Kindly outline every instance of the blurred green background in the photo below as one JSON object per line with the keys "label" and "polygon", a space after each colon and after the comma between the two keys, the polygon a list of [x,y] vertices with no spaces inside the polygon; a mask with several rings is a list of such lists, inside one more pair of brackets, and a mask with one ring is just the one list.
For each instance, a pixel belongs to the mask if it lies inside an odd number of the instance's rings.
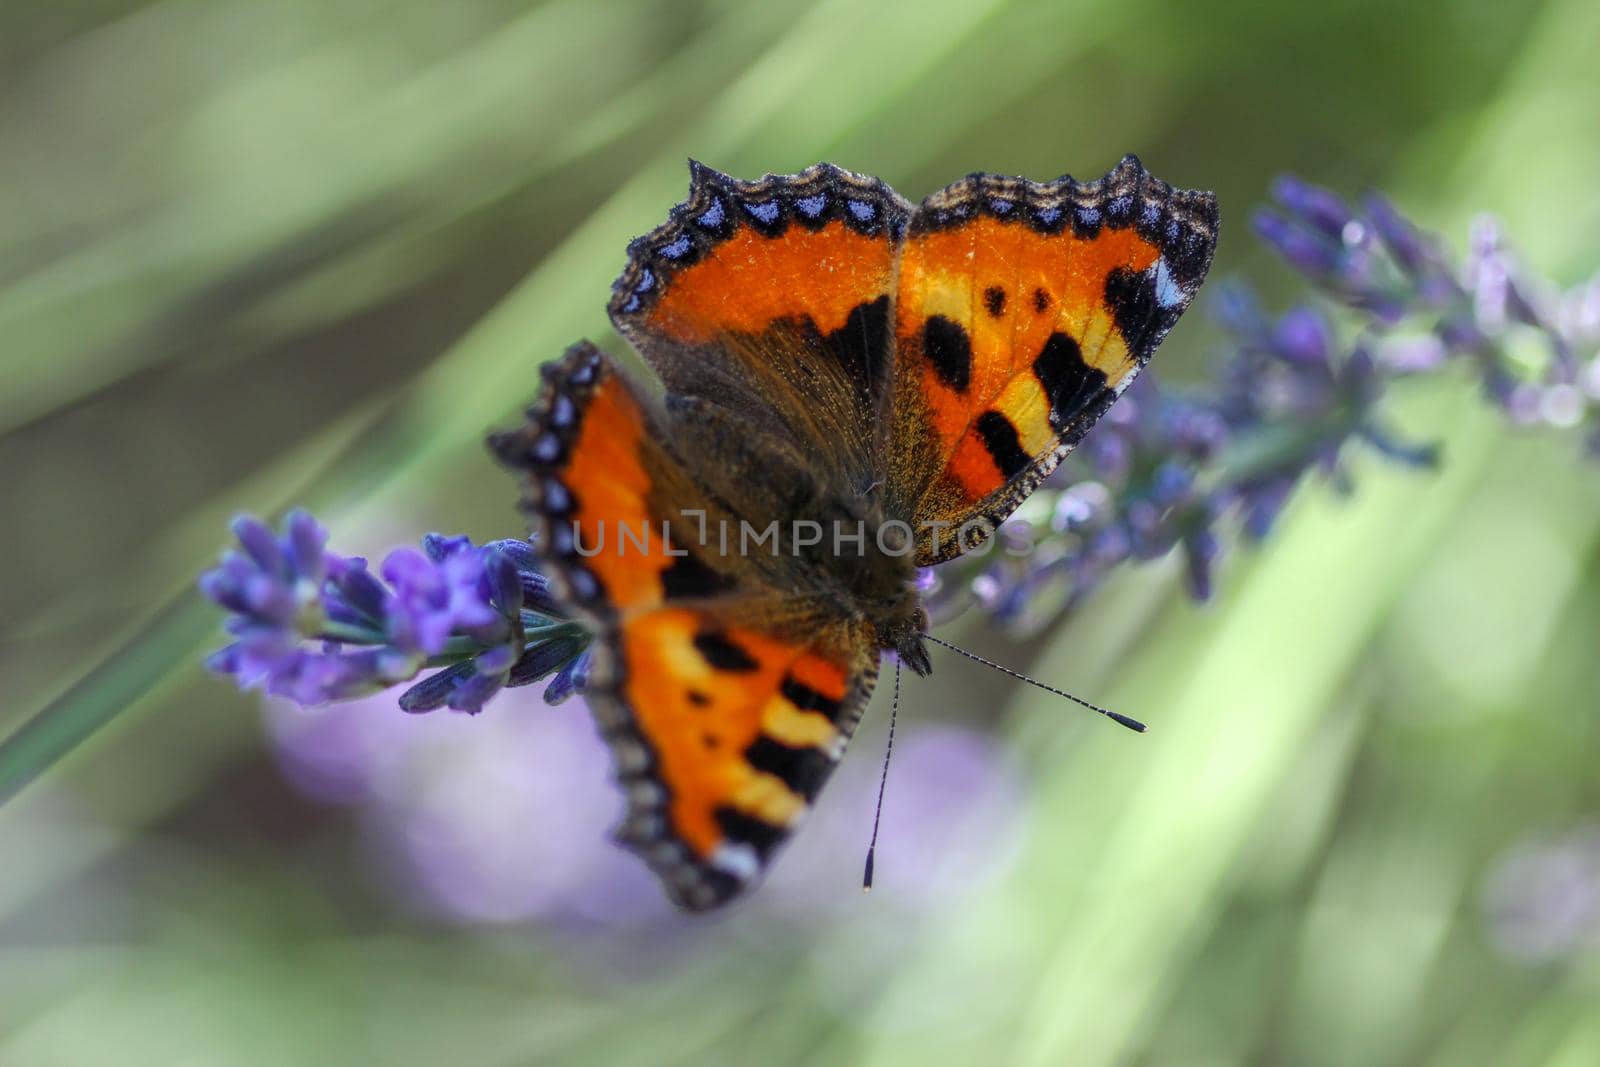
{"label": "blurred green background", "polygon": [[[827,160],[883,177],[914,200],[971,169],[1093,177],[1133,150],[1162,178],[1219,192],[1225,228],[1216,271],[1288,291],[1244,223],[1274,173],[1289,169],[1348,192],[1373,184],[1458,245],[1476,211],[1499,214],[1528,258],[1570,283],[1600,260],[1600,86],[1593,67],[1600,8],[1586,0],[1259,5],[1162,2],[672,3],[625,0],[406,2],[8,2],[0,13],[0,491],[8,521],[0,609],[1,733],[66,692],[85,718],[117,712],[115,723],[0,811],[0,1065],[873,1063],[1586,1065],[1600,1063],[1600,481],[1568,440],[1508,432],[1461,378],[1401,398],[1405,424],[1446,444],[1444,470],[1429,476],[1360,461],[1353,499],[1308,486],[1264,549],[1229,561],[1214,608],[1185,602],[1167,563],[1123,574],[1069,623],[1024,644],[963,619],[950,636],[1153,724],[1138,738],[960,662],[942,661],[937,686],[908,684],[874,895],[856,889],[887,709],[878,702],[816,820],[749,906],[696,923],[673,917],[642,874],[600,842],[614,804],[582,708],[506,698],[479,718],[409,718],[380,702],[314,711],[263,707],[195,666],[216,622],[189,593],[234,513],[309,504],[333,525],[336,549],[376,554],[432,528],[490,538],[518,532],[511,485],[480,446],[533,393],[536,364],[585,334],[612,343],[602,308],[628,238],[655,225],[684,191],[686,155],[746,177]],[[1175,331],[1159,359],[1169,375],[1198,376],[1216,339],[1199,313]]]}

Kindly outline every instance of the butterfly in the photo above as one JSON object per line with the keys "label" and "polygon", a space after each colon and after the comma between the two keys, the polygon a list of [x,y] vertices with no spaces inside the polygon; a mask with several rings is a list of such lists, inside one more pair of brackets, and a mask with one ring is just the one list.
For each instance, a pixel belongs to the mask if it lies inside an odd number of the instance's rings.
{"label": "butterfly", "polygon": [[543,386],[522,427],[490,437],[491,449],[520,476],[535,547],[558,592],[596,635],[586,699],[611,750],[627,809],[614,835],[649,864],[680,907],[711,910],[754,885],[813,804],[862,716],[885,651],[921,675],[931,671],[916,573],[978,547],[1059,463],[1131,382],[1191,301],[1212,261],[1219,219],[1213,194],[1178,190],[1149,175],[1131,154],[1101,179],[1085,183],[971,174],[913,206],[882,181],[827,164],[744,182],[692,161],[690,194],[660,227],[631,243],[608,313],[638,360],[613,357],[585,340],[542,368]]}

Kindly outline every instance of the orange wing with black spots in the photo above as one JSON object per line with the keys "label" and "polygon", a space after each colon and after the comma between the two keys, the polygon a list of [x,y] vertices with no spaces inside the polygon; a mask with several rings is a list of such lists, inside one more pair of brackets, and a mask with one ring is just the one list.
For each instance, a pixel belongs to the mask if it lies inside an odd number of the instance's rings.
{"label": "orange wing with black spots", "polygon": [[[1088,185],[973,175],[912,208],[882,182],[825,165],[745,183],[693,163],[690,195],[661,227],[634,242],[609,307],[614,324],[662,380],[659,398],[584,343],[545,369],[546,385],[522,429],[493,438],[495,450],[520,473],[542,566],[595,638],[588,700],[610,744],[629,807],[617,836],[652,865],[678,903],[697,910],[717,906],[753,883],[803,816],[840,757],[871,693],[882,648],[916,651],[922,614],[910,560],[859,531],[903,521],[919,532],[915,563],[929,566],[975,545],[1049,473],[1136,374],[1187,305],[1210,263],[1218,216],[1210,194],[1175,191],[1129,160]],[[786,551],[745,548],[742,532],[832,523],[834,549],[803,552],[795,532]],[[857,554],[842,552],[839,530],[855,528]],[[740,530],[738,546],[706,531]]]}
{"label": "orange wing with black spots", "polygon": [[870,628],[827,616],[703,532],[718,527],[726,513],[669,449],[640,398],[600,351],[583,343],[546,369],[546,386],[523,428],[491,439],[500,458],[524,474],[524,505],[532,517],[536,546],[558,591],[595,633],[594,663],[585,695],[610,745],[629,806],[617,838],[648,861],[679,905],[694,909],[714,908],[753,883],[806,812],[842,754],[875,682],[878,655]]}
{"label": "orange wing with black spots", "polygon": [[896,292],[891,511],[914,516],[920,565],[937,564],[977,545],[1050,473],[1136,375],[1188,305],[1209,267],[1216,239],[1217,211],[1212,194],[1176,190],[1149,175],[1131,155],[1102,179],[1084,184],[1068,178],[1045,184],[992,175],[973,175],[928,198],[912,216],[901,254]]}
{"label": "orange wing with black spots", "polygon": [[616,327],[661,377],[668,392],[721,405],[802,451],[822,481],[864,487],[880,468],[887,427],[879,417],[888,384],[895,261],[911,207],[883,182],[822,163],[801,172],[746,183],[692,161],[690,197],[671,211],[667,223],[630,244],[628,266],[615,285],[609,311]]}
{"label": "orange wing with black spots", "polygon": [[604,729],[611,730],[631,808],[617,835],[650,862],[679,904],[697,910],[718,906],[753,883],[808,811],[844,751],[876,680],[878,656],[867,632],[841,624],[804,636],[778,636],[761,627],[723,619],[715,611],[662,609],[628,619],[618,628],[615,666],[606,682],[591,685],[586,695]]}

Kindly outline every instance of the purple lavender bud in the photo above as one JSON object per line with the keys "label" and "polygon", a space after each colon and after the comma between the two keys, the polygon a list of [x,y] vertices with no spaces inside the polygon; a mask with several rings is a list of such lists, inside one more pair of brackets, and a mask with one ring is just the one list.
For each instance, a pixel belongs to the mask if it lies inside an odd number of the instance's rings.
{"label": "purple lavender bud", "polygon": [[[1524,291],[1525,281],[1518,278],[1514,272],[1507,280],[1506,299],[1506,310],[1510,319],[1520,324],[1544,330],[1549,328],[1534,299]],[[1559,333],[1552,333],[1552,339],[1559,342],[1563,340]]]}
{"label": "purple lavender bud", "polygon": [[1297,270],[1313,279],[1327,279],[1338,274],[1343,264],[1343,253],[1339,245],[1293,224],[1272,212],[1262,210],[1252,216],[1252,227],[1257,235]]}
{"label": "purple lavender bud", "polygon": [[504,675],[508,673],[519,658],[519,650],[507,645],[487,650],[475,658],[474,663],[475,670],[480,674],[495,674]]}
{"label": "purple lavender bud", "polygon": [[431,562],[438,563],[460,552],[470,550],[472,546],[471,540],[466,535],[448,536],[437,533],[427,533],[422,539],[423,551]]}
{"label": "purple lavender bud", "polygon": [[1259,482],[1239,491],[1239,497],[1244,513],[1243,529],[1246,537],[1258,543],[1267,537],[1289,498],[1296,483],[1296,478],[1292,475]]}
{"label": "purple lavender bud", "polygon": [[1435,328],[1435,333],[1450,352],[1458,354],[1472,354],[1489,350],[1489,342],[1472,320],[1462,314],[1442,318]]}
{"label": "purple lavender bud", "polygon": [[537,558],[530,543],[521,539],[502,539],[486,543],[483,547],[501,552],[510,558],[520,570],[537,571]]}
{"label": "purple lavender bud", "polygon": [[411,548],[396,549],[385,558],[383,574],[395,591],[387,607],[391,640],[403,647],[414,647],[432,656],[440,652],[453,631],[481,632],[486,644],[502,639],[507,620],[491,606],[483,552],[469,546],[453,548],[437,562]]}
{"label": "purple lavender bud", "polygon": [[456,626],[463,630],[489,628],[493,629],[504,622],[505,616],[498,612],[491,601],[493,592],[486,566],[486,553],[480,549],[472,549],[458,551],[447,557],[440,565],[449,594],[449,608]]}
{"label": "purple lavender bud", "polygon": [[1507,265],[1502,258],[1495,256],[1486,258],[1477,263],[1473,272],[1473,310],[1475,322],[1482,333],[1489,336],[1498,336],[1504,332],[1507,322],[1509,279]]}
{"label": "purple lavender bud", "polygon": [[1376,232],[1395,261],[1406,273],[1415,276],[1421,274],[1432,261],[1432,253],[1417,227],[1402,215],[1387,198],[1377,192],[1369,192],[1362,200],[1363,213],[1371,226]]}
{"label": "purple lavender bud", "polygon": [[275,626],[294,627],[299,614],[299,593],[296,574],[271,531],[253,518],[241,517],[233,523],[247,552],[227,551],[220,564],[200,577],[197,583],[202,594],[238,617]]}
{"label": "purple lavender bud", "polygon": [[528,541],[517,539],[506,539],[487,543],[484,548],[502,553],[510,559],[517,569],[522,589],[521,593],[523,604],[528,609],[550,617],[566,618],[566,609],[552,592],[548,578],[538,571],[536,555]]}
{"label": "purple lavender bud", "polygon": [[327,531],[307,512],[298,509],[291,512],[286,521],[287,534],[285,547],[290,568],[304,581],[320,586],[326,572],[325,559],[325,546],[328,539]]}
{"label": "purple lavender bud", "polygon": [[441,670],[409,688],[400,695],[398,702],[401,709],[412,714],[420,714],[430,712],[445,706],[457,685],[474,673],[474,666],[469,660]]}
{"label": "purple lavender bud", "polygon": [[1188,533],[1183,540],[1187,584],[1192,597],[1200,602],[1208,601],[1213,593],[1213,582],[1214,564],[1220,553],[1220,543],[1208,527],[1201,527]]}
{"label": "purple lavender bud", "polygon": [[455,625],[451,591],[437,565],[422,553],[410,548],[398,548],[389,553],[382,566],[382,574],[393,590],[385,606],[389,637],[398,647],[415,648],[431,656],[441,652]]}
{"label": "purple lavender bud", "polygon": [[587,637],[564,637],[546,640],[528,647],[509,670],[507,687],[518,687],[536,683],[574,663],[588,645]]}
{"label": "purple lavender bud", "polygon": [[239,677],[241,673],[242,651],[239,645],[235,643],[209,653],[203,660],[203,665],[206,669],[215,673]]}
{"label": "purple lavender bud", "polygon": [[461,681],[452,692],[448,702],[449,708],[471,714],[479,713],[486,702],[494,696],[505,684],[509,671],[517,657],[516,651],[509,646],[501,646],[482,653],[472,661],[473,673]]}
{"label": "purple lavender bud", "polygon": [[271,579],[264,575],[254,575],[244,581],[241,590],[248,613],[255,618],[280,624],[287,627],[293,625],[297,614],[297,599],[293,587]]}
{"label": "purple lavender bud", "polygon": [[421,666],[420,658],[387,646],[377,646],[352,652],[316,657],[325,667],[326,673],[320,685],[314,690],[299,695],[295,698],[302,704],[321,703],[354,699],[382,690],[413,677]]}
{"label": "purple lavender bud", "polygon": [[1332,351],[1332,328],[1324,316],[1310,306],[1300,305],[1285,313],[1278,321],[1273,330],[1273,353],[1287,362],[1304,366],[1324,367],[1328,365]]}
{"label": "purple lavender bud", "polygon": [[378,678],[377,664],[370,651],[343,656],[338,654],[314,654],[301,650],[291,656],[282,669],[269,679],[266,689],[273,695],[286,697],[304,706],[315,706],[335,700],[352,698],[383,687]]}
{"label": "purple lavender bud", "polygon": [[231,526],[236,538],[260,570],[275,578],[287,578],[292,576],[288,561],[271,529],[252,516],[242,515],[235,518]]}
{"label": "purple lavender bud", "polygon": [[1176,462],[1165,462],[1157,468],[1152,477],[1151,497],[1154,503],[1162,508],[1171,507],[1183,499],[1189,494],[1194,482],[1194,475],[1191,470]]}
{"label": "purple lavender bud", "polygon": [[1331,237],[1339,238],[1353,218],[1352,211],[1343,199],[1328,189],[1308,183],[1292,175],[1281,175],[1271,185],[1271,195],[1286,211],[1309,226]]}
{"label": "purple lavender bud", "polygon": [[593,653],[585,651],[559,670],[544,689],[543,698],[546,703],[553,705],[561,703],[576,693],[581,693],[587,684]]}
{"label": "purple lavender bud", "polygon": [[1348,395],[1354,397],[1359,404],[1366,406],[1375,403],[1382,391],[1383,383],[1378,375],[1377,363],[1371,351],[1365,344],[1360,344],[1349,354],[1339,372],[1339,378]]}
{"label": "purple lavender bud", "polygon": [[389,551],[380,569],[383,578],[397,591],[402,589],[422,595],[433,596],[432,587],[438,584],[439,572],[434,561],[423,552],[408,546],[404,546]]}
{"label": "purple lavender bud", "polygon": [[526,608],[548,617],[557,618],[567,618],[567,610],[555,594],[548,578],[541,573],[524,570],[519,570],[522,587],[523,604]]}
{"label": "purple lavender bud", "polygon": [[1432,333],[1418,336],[1385,339],[1379,351],[1381,365],[1391,371],[1402,374],[1413,374],[1426,372],[1437,368],[1445,361],[1448,352],[1443,342]]}
{"label": "purple lavender bud", "polygon": [[367,621],[376,622],[383,619],[389,594],[378,580],[372,576],[367,567],[367,561],[360,557],[340,557],[330,555],[328,559],[329,579],[346,604]]}
{"label": "purple lavender bud", "polygon": [[515,618],[520,613],[523,602],[523,584],[517,568],[509,556],[495,548],[482,549],[484,573],[488,584],[491,604],[505,618]]}
{"label": "purple lavender bud", "polygon": [[252,608],[244,593],[243,585],[228,573],[229,568],[225,565],[202,574],[197,583],[200,591],[206,598],[229,611],[243,614],[252,612]]}

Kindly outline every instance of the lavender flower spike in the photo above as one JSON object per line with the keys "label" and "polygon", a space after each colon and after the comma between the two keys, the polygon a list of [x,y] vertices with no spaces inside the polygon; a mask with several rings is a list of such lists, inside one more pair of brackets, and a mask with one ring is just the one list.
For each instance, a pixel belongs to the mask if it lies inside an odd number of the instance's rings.
{"label": "lavender flower spike", "polygon": [[361,697],[411,680],[428,666],[445,667],[398,698],[403,709],[420,713],[443,706],[474,713],[503,688],[531,684],[561,671],[565,684],[550,696],[553,703],[571,692],[574,671],[590,637],[581,627],[562,618],[525,543],[506,541],[478,547],[465,537],[426,536],[422,551],[402,547],[387,555],[377,579],[363,560],[326,551],[327,532],[306,512],[291,512],[280,535],[253,517],[239,517],[232,526],[239,545],[199,579],[200,592],[229,613],[225,628],[237,639],[207,659],[210,669],[231,676],[243,689],[258,687],[306,706]]}
{"label": "lavender flower spike", "polygon": [[[1438,448],[1393,425],[1382,404],[1392,382],[1456,365],[1472,368],[1485,394],[1516,424],[1581,430],[1595,455],[1600,449],[1600,279],[1564,291],[1528,271],[1492,222],[1477,222],[1462,261],[1377,193],[1354,202],[1295,177],[1273,183],[1272,205],[1253,214],[1256,235],[1309,283],[1309,292],[1283,315],[1270,316],[1252,290],[1235,283],[1212,291],[1213,316],[1227,337],[1226,357],[1209,380],[1179,389],[1160,382],[1147,370],[1037,493],[1050,530],[1025,558],[960,558],[940,568],[929,609],[943,619],[973,604],[1022,632],[1037,630],[1077,604],[1123,563],[1182,554],[1191,596],[1207,599],[1225,542],[1217,529],[1227,519],[1251,542],[1265,539],[1297,487],[1319,474],[1340,490],[1350,487],[1349,453],[1363,447],[1396,464],[1425,469],[1438,463]],[[1518,334],[1539,341],[1512,358]],[[1534,364],[1526,353],[1542,349],[1548,357]]]}

